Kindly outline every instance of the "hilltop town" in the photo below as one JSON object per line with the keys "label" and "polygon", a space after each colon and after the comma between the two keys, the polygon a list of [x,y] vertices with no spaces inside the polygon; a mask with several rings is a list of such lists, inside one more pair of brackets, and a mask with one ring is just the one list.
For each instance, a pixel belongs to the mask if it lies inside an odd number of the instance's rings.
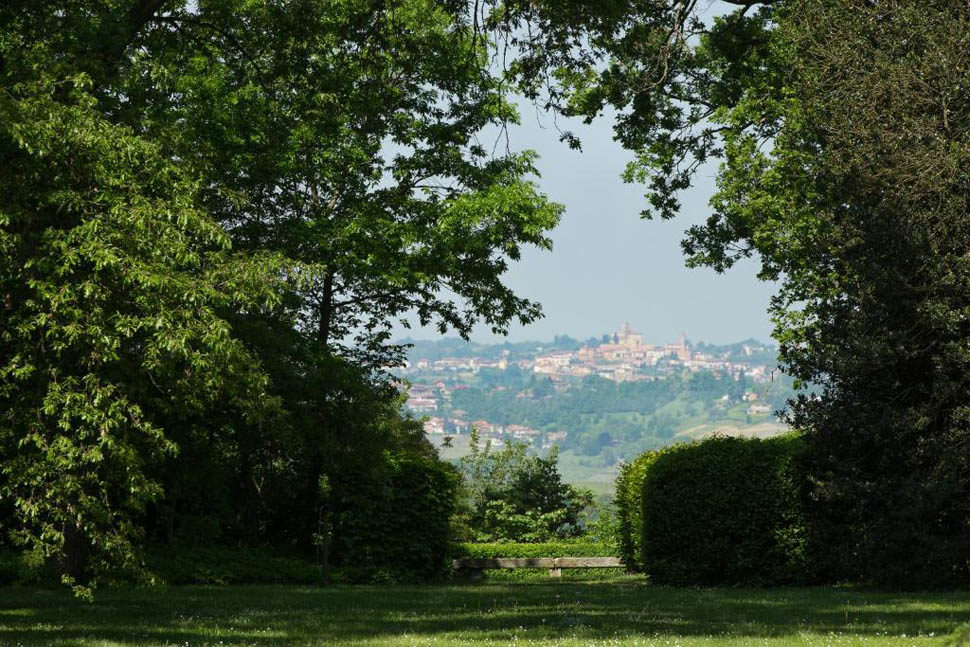
{"label": "hilltop town", "polygon": [[[572,429],[557,428],[550,424],[529,426],[522,420],[509,421],[509,406],[492,406],[492,419],[486,416],[477,417],[455,404],[472,400],[478,402],[489,397],[497,403],[511,396],[517,409],[540,400],[546,400],[597,378],[616,384],[654,383],[703,375],[728,384],[717,396],[718,410],[743,411],[745,421],[773,419],[774,407],[764,396],[767,388],[758,388],[773,381],[775,373],[775,348],[752,341],[723,347],[704,345],[693,346],[683,334],[676,342],[653,345],[644,342],[642,335],[625,322],[613,333],[581,343],[571,340],[548,347],[538,344],[513,349],[500,347],[470,347],[462,356],[428,357],[414,352],[399,374],[411,384],[405,406],[413,414],[425,417],[425,430],[431,437],[460,436],[475,428],[481,437],[498,446],[509,439],[524,441],[538,449],[567,444]],[[489,412],[489,407],[475,407],[482,411]],[[636,411],[649,416],[653,411]]]}

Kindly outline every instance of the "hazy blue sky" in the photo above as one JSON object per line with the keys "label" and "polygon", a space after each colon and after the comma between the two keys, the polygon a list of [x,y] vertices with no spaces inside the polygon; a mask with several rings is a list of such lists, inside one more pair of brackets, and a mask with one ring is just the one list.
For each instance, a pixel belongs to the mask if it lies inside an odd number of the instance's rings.
{"label": "hazy blue sky", "polygon": [[[583,152],[573,151],[558,141],[558,133],[550,116],[538,117],[532,107],[523,108],[522,125],[510,131],[512,149],[534,149],[541,154],[539,187],[552,199],[566,205],[562,222],[551,234],[555,246],[551,252],[529,250],[507,275],[507,283],[522,295],[542,303],[546,318],[527,326],[514,326],[508,337],[514,341],[530,339],[547,340],[560,333],[580,338],[611,332],[626,320],[651,343],[673,340],[683,331],[694,341],[731,342],[750,337],[769,340],[771,327],[765,310],[775,286],[756,280],[756,263],[749,261],[720,276],[707,268],[686,269],[679,243],[687,226],[704,220],[710,212],[707,202],[714,189],[714,165],[701,170],[695,187],[684,194],[682,216],[670,221],[641,220],[638,215],[645,203],[642,186],[624,184],[619,176],[630,156],[613,139],[611,119],[602,119],[588,127],[577,121],[559,120],[559,126],[582,136]],[[398,329],[398,335],[427,339],[440,337],[434,329]],[[471,337],[476,341],[496,341],[496,337],[483,327]]]}
{"label": "hazy blue sky", "polygon": [[[580,338],[611,332],[626,320],[651,343],[673,340],[684,331],[692,341],[731,342],[753,337],[768,341],[772,327],[765,310],[776,286],[757,280],[755,261],[744,262],[721,276],[707,268],[686,269],[679,243],[687,226],[704,221],[711,211],[707,203],[714,190],[715,164],[700,170],[693,188],[682,195],[682,214],[672,221],[642,220],[638,217],[645,203],[643,186],[623,184],[620,175],[630,157],[613,138],[612,119],[606,116],[587,126],[579,120],[559,119],[559,128],[577,133],[583,141],[583,152],[573,151],[561,142],[552,116],[538,115],[532,105],[522,105],[522,125],[509,131],[512,150],[533,149],[539,153],[540,187],[551,199],[566,205],[562,222],[551,234],[555,246],[551,252],[529,250],[507,275],[507,283],[519,294],[542,303],[546,318],[527,326],[513,326],[508,337],[512,340],[548,340],[560,333]],[[714,0],[700,3],[702,14],[709,17],[737,9]],[[428,339],[441,337],[434,328],[396,329],[397,335]],[[475,341],[497,341],[485,326],[472,335]]]}

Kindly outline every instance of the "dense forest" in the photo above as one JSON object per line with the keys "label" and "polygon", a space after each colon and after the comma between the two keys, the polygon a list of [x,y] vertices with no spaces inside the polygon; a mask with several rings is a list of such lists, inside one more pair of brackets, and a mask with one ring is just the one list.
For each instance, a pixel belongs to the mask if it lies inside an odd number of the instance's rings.
{"label": "dense forest", "polygon": [[[11,0],[0,7],[0,543],[82,591],[103,580],[146,578],[145,548],[182,541],[284,548],[316,555],[324,569],[352,561],[376,571],[393,562],[430,577],[443,562],[460,486],[455,470],[441,461],[416,422],[400,415],[400,397],[387,370],[403,361],[405,349],[390,340],[393,324],[410,318],[466,337],[477,324],[499,333],[541,317],[541,306],[508,288],[505,272],[529,248],[547,249],[563,208],[537,189],[535,155],[481,140],[518,120],[518,102],[589,121],[613,115],[616,140],[632,154],[623,179],[646,187],[644,217],[675,218],[680,196],[708,160],[720,161],[709,217],[685,232],[686,263],[722,272],[749,257],[778,288],[770,307],[781,366],[796,386],[814,385],[790,401],[788,419],[801,433],[812,541],[828,547],[818,578],[928,585],[970,582],[970,462],[966,447],[970,426],[970,227],[970,10],[965,3],[905,0],[726,0],[713,18],[696,0],[101,0]],[[608,387],[592,380],[560,404],[580,417],[593,398],[615,413],[671,399],[670,385]],[[524,412],[541,424],[569,417],[539,404]],[[725,386],[697,376],[684,384],[699,393],[719,393]],[[566,130],[562,144],[581,149],[582,141]]]}

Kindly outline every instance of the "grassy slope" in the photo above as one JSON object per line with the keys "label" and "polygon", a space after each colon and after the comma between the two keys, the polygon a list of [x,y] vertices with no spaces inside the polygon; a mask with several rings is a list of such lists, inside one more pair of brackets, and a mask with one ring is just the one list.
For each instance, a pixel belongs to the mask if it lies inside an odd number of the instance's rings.
{"label": "grassy slope", "polygon": [[25,646],[244,645],[256,646],[355,645],[561,646],[759,646],[940,645],[940,635],[951,632],[957,624],[970,621],[970,593],[910,594],[873,593],[849,589],[694,590],[648,587],[639,578],[623,577],[610,581],[552,581],[523,583],[341,588],[281,587],[171,588],[165,591],[100,591],[93,605],[76,600],[63,590],[0,589],[0,644]]}

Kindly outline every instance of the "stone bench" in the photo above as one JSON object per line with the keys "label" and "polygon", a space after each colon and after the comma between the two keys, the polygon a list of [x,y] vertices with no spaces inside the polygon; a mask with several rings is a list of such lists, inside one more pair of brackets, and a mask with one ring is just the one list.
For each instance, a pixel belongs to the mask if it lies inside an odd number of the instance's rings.
{"label": "stone bench", "polygon": [[616,557],[569,557],[547,558],[463,558],[452,560],[453,569],[470,571],[479,574],[485,569],[548,568],[551,577],[561,577],[563,568],[614,568],[623,567],[620,559]]}

